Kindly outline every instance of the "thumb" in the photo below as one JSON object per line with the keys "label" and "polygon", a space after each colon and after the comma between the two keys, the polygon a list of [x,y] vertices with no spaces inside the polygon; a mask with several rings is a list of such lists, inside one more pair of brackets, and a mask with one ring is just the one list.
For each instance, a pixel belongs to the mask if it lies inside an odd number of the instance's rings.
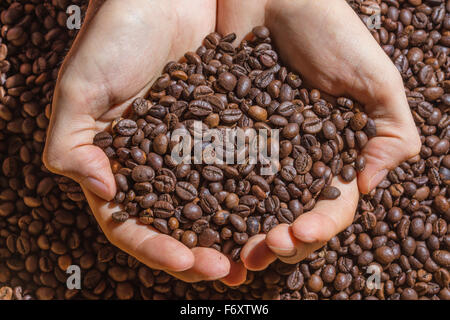
{"label": "thumb", "polygon": [[383,125],[383,120],[379,120],[377,124],[377,136],[370,139],[362,151],[362,154],[366,160],[366,164],[364,170],[358,174],[358,186],[361,193],[366,194],[376,187],[386,176],[390,170],[395,168],[402,162],[407,160],[416,155],[420,152],[421,145],[419,136],[416,128],[387,125]]}
{"label": "thumb", "polygon": [[[100,197],[108,201],[113,199],[116,192],[116,187],[109,160],[103,150],[92,144],[97,130],[95,120],[90,116],[86,114],[79,114],[76,105],[71,105],[55,103],[56,108],[51,117],[46,143],[43,155],[43,162],[50,171],[69,177]],[[56,102],[62,99],[55,99]]]}

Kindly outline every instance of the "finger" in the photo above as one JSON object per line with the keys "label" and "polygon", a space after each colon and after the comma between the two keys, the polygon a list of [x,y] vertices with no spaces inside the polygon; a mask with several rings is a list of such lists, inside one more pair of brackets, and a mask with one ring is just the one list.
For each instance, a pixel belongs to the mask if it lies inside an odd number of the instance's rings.
{"label": "finger", "polygon": [[343,182],[340,177],[335,177],[332,182],[332,186],[336,187],[340,190],[341,194],[336,200],[319,200],[313,210],[306,213],[297,218],[291,226],[293,235],[299,240],[303,242],[308,243],[327,241],[337,234],[342,231],[352,223],[359,199],[359,194],[356,179],[349,183]]}
{"label": "finger", "polygon": [[305,243],[299,240],[292,234],[292,230],[290,226],[286,224],[280,224],[272,229],[267,235],[266,241],[269,247],[270,247],[280,260],[286,263],[293,264],[297,263],[308,257],[311,253],[325,245],[326,242],[321,242]]}
{"label": "finger", "polygon": [[105,235],[111,243],[123,250],[151,268],[178,272],[190,269],[194,266],[194,255],[191,250],[181,243],[168,235],[162,234],[152,227],[140,224],[136,219],[129,219],[122,223],[118,223],[112,220],[111,216],[113,212],[120,210],[117,205],[107,202],[101,199],[93,193],[82,186],[88,202],[96,219]]}
{"label": "finger", "polygon": [[362,153],[366,162],[364,170],[358,174],[358,185],[361,193],[366,194],[370,192],[374,188],[384,179],[390,170],[395,168],[402,162],[410,158],[411,150],[407,148],[405,143],[398,139],[385,137],[376,137],[369,140]]}
{"label": "finger", "polygon": [[237,262],[228,257],[230,264],[230,270],[229,274],[225,277],[220,280],[225,284],[229,286],[236,286],[240,285],[245,282],[247,275],[247,270],[244,266],[243,262],[239,261]]}
{"label": "finger", "polygon": [[242,261],[244,265],[248,270],[257,271],[263,270],[267,268],[272,262],[276,260],[276,256],[270,249],[267,245],[265,241],[266,235],[261,234],[251,237],[242,249],[240,256]]}
{"label": "finger", "polygon": [[[407,104],[406,98],[398,97],[399,103],[391,106],[382,107],[378,107],[389,114],[379,118],[375,118],[377,136],[370,139],[363,149],[361,154],[365,157],[366,163],[364,170],[358,176],[358,185],[361,193],[367,194],[381,182],[387,174],[389,170],[393,169],[403,162],[418,154],[421,149],[421,141]],[[369,112],[376,115],[376,111],[372,108],[368,107]],[[407,109],[402,112],[405,108],[405,104]]]}
{"label": "finger", "polygon": [[43,155],[43,161],[46,167],[51,171],[55,173],[67,176],[79,183],[87,189],[106,200],[111,200],[114,196],[116,192],[116,187],[109,160],[103,151],[98,147],[92,144],[94,136],[97,131],[96,124],[93,118],[86,114],[79,112],[77,103],[80,100],[73,100],[61,96],[61,94],[56,94],[54,104],[56,106],[65,106],[62,112],[56,110],[52,115],[47,135],[47,139]]}
{"label": "finger", "polygon": [[210,281],[219,279],[227,276],[230,272],[230,262],[226,256],[214,249],[198,247],[191,249],[194,255],[195,262],[192,268],[181,272],[166,272],[186,282]]}
{"label": "finger", "polygon": [[217,30],[220,34],[225,35],[233,32],[237,35],[236,42],[240,43],[255,26],[259,26],[264,24],[265,16],[265,4],[268,0],[248,0],[244,1],[238,0],[219,0],[217,5],[218,9],[217,16]]}

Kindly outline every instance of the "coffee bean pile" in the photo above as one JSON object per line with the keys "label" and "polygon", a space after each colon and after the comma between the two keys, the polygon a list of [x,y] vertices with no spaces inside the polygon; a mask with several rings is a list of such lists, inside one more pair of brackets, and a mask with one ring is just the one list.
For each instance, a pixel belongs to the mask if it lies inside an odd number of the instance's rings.
{"label": "coffee bean pile", "polygon": [[[300,215],[312,209],[319,198],[336,199],[341,194],[338,189],[330,185],[332,178],[339,175],[345,181],[349,182],[356,178],[356,172],[364,169],[365,159],[357,153],[376,132],[375,123],[350,100],[344,97],[338,98],[336,106],[321,98],[320,91],[301,88],[302,79],[281,65],[272,47],[268,29],[262,26],[253,28],[253,40],[242,42],[236,49],[232,44],[237,35],[230,34],[223,37],[217,33],[210,33],[196,52],[187,52],[184,56],[186,62],[169,62],[150,90],[149,100],[138,98],[133,103],[131,116],[113,121],[111,133],[101,132],[95,136],[94,143],[102,148],[112,160],[117,186],[116,202],[123,205],[124,210],[113,213],[112,218],[122,223],[130,216],[138,216],[140,222],[151,225],[164,234],[170,234],[190,248],[197,246],[214,248],[231,256],[238,261],[241,248],[251,236],[268,231],[280,223],[291,223]],[[260,175],[261,164],[200,164],[176,163],[172,157],[171,130],[183,130],[194,140],[194,123],[202,120],[203,130],[217,128],[224,138],[226,128],[280,129],[279,158],[275,160],[276,174]],[[248,153],[251,139],[241,151],[236,145],[235,153]],[[270,145],[272,137],[266,142]]]}
{"label": "coffee bean pile", "polygon": [[[449,137],[449,58],[450,4],[440,0],[368,1],[348,1],[365,23],[376,12],[381,12],[381,27],[370,30],[402,74],[409,103],[423,144],[420,154],[391,171],[373,192],[361,197],[354,223],[300,263],[291,265],[276,261],[265,271],[248,273],[246,282],[238,287],[228,287],[219,281],[188,284],[174,278],[161,271],[150,269],[109,243],[98,227],[82,194],[80,187],[70,180],[49,173],[42,164],[41,158],[49,116],[52,94],[59,65],[76,34],[65,27],[67,5],[71,4],[86,5],[84,1],[48,0],[10,1],[0,1],[0,162],[2,166],[0,174],[0,299],[285,299],[289,300],[304,299],[450,299],[450,237],[448,225],[450,218],[448,182],[450,175]],[[66,286],[66,268],[72,264],[80,266],[82,274],[82,290],[69,290]],[[365,285],[375,268],[381,268],[380,288]],[[302,95],[310,100],[303,106],[314,105],[319,92],[305,89]],[[162,98],[154,91],[151,101]],[[333,107],[341,110],[342,104],[334,103]],[[199,180],[203,179],[202,172],[198,170]],[[321,133],[316,135],[322,144]],[[346,135],[341,138],[346,146]],[[259,64],[267,68],[258,57]]]}

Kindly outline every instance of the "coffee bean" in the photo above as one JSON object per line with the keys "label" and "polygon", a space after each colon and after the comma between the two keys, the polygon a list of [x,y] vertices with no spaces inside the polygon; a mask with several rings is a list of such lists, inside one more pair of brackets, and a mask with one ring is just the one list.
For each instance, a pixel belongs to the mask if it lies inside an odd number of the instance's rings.
{"label": "coffee bean", "polygon": [[305,133],[310,134],[315,134],[321,131],[323,127],[323,124],[319,118],[306,118],[302,124],[302,129]]}
{"label": "coffee bean", "polygon": [[328,186],[323,189],[322,190],[320,194],[324,199],[335,199],[339,197],[341,193],[339,189],[335,187],[329,186]]}
{"label": "coffee bean", "polygon": [[219,205],[218,201],[215,196],[209,195],[205,195],[200,201],[200,205],[201,207],[205,212],[210,214],[217,211],[219,207]]}
{"label": "coffee bean", "polygon": [[122,222],[126,221],[129,217],[129,214],[125,211],[118,211],[113,213],[112,214],[112,219],[117,222]]}
{"label": "coffee bean", "polygon": [[156,201],[153,206],[153,211],[156,217],[158,218],[162,218],[166,219],[170,217],[174,214],[174,208],[172,204],[166,201]]}
{"label": "coffee bean", "polygon": [[160,218],[155,218],[153,222],[153,226],[160,232],[164,234],[168,234],[169,233],[169,229],[168,225],[167,220]]}
{"label": "coffee bean", "polygon": [[263,89],[267,87],[272,81],[274,78],[273,72],[270,70],[265,70],[256,76],[254,83],[258,88]]}
{"label": "coffee bean", "polygon": [[237,109],[226,109],[220,112],[220,119],[226,124],[233,124],[239,121],[241,118],[243,114],[241,110]]}
{"label": "coffee bean", "polygon": [[221,169],[214,166],[207,166],[203,168],[202,172],[202,176],[208,181],[214,182],[219,181],[221,181],[223,178],[223,173]]}
{"label": "coffee bean", "polygon": [[190,101],[188,108],[191,113],[196,116],[200,116],[200,117],[209,115],[213,110],[213,108],[209,102],[201,100],[195,100],[191,102]]}
{"label": "coffee bean", "polygon": [[236,214],[232,214],[229,216],[229,220],[231,224],[238,232],[242,232],[246,231],[247,226],[246,223],[243,218]]}
{"label": "coffee bean", "polygon": [[135,121],[128,119],[123,119],[119,121],[114,128],[115,132],[123,136],[130,136],[134,134],[137,130],[137,125]]}
{"label": "coffee bean", "polygon": [[137,165],[139,166],[134,167],[131,174],[132,179],[136,182],[144,182],[151,181],[153,180],[155,176],[155,172],[154,171],[151,167],[142,165]]}
{"label": "coffee bean", "polygon": [[252,33],[257,37],[261,39],[265,39],[269,37],[270,35],[269,29],[266,27],[262,26],[258,26],[252,29]]}
{"label": "coffee bean", "polygon": [[218,83],[221,87],[227,91],[233,91],[236,85],[237,81],[236,77],[231,73],[227,72],[224,72],[220,74],[218,78]]}
{"label": "coffee bean", "polygon": [[395,258],[395,257],[391,248],[386,246],[383,246],[376,249],[374,255],[376,260],[382,264],[388,264],[392,262]]}
{"label": "coffee bean", "polygon": [[368,121],[368,118],[366,114],[361,112],[357,112],[350,120],[350,124],[351,128],[355,131],[358,131],[364,129]]}
{"label": "coffee bean", "polygon": [[181,239],[182,243],[188,247],[188,248],[192,248],[196,246],[198,239],[196,233],[189,230],[188,230],[184,232],[182,237]]}
{"label": "coffee bean", "polygon": [[201,232],[198,238],[199,245],[203,247],[208,247],[212,246],[215,242],[218,236],[217,232],[210,228],[206,228],[203,232]]}
{"label": "coffee bean", "polygon": [[176,194],[183,200],[186,201],[190,201],[194,200],[197,196],[197,191],[195,187],[190,183],[183,181],[179,182],[177,182],[175,189]]}
{"label": "coffee bean", "polygon": [[259,121],[266,121],[267,117],[267,112],[264,108],[257,106],[252,106],[251,108],[250,106],[248,113],[254,120]]}
{"label": "coffee bean", "polygon": [[251,82],[250,78],[244,75],[240,77],[237,83],[236,92],[236,94],[238,98],[245,98],[250,91],[251,87]]}
{"label": "coffee bean", "polygon": [[134,113],[140,116],[142,116],[146,115],[146,114],[150,108],[150,103],[149,101],[142,98],[138,98],[133,101],[132,109],[133,108]]}
{"label": "coffee bean", "polygon": [[305,174],[311,170],[312,166],[312,160],[310,156],[307,154],[303,153],[299,155],[295,161],[295,169],[297,170],[298,174]]}
{"label": "coffee bean", "polygon": [[96,134],[94,138],[94,144],[100,147],[101,148],[105,148],[111,145],[113,141],[113,139],[111,135],[109,133],[105,132],[101,132],[97,134]]}
{"label": "coffee bean", "polygon": [[185,217],[191,220],[195,220],[199,219],[202,215],[203,213],[201,207],[193,203],[187,203],[183,208],[182,212]]}
{"label": "coffee bean", "polygon": [[356,178],[356,171],[352,165],[345,165],[342,169],[341,174],[341,176],[345,182],[350,182]]}

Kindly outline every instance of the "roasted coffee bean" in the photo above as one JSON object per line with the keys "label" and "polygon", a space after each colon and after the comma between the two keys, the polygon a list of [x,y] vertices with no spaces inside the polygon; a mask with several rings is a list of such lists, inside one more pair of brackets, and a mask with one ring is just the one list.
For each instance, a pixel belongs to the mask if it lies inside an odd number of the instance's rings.
{"label": "roasted coffee bean", "polygon": [[123,136],[131,136],[138,130],[136,122],[130,119],[122,119],[115,125],[114,130],[119,134]]}
{"label": "roasted coffee bean", "polygon": [[313,117],[309,118],[306,118],[302,124],[302,131],[308,134],[314,134],[318,133],[322,130],[323,126],[323,124],[321,120],[318,118]]}
{"label": "roasted coffee bean", "polygon": [[217,232],[210,228],[206,228],[205,230],[201,232],[198,238],[199,245],[203,247],[208,247],[212,246],[215,242],[217,240],[218,236]]}
{"label": "roasted coffee bean", "polygon": [[155,172],[154,171],[151,167],[142,165],[137,165],[139,166],[134,167],[131,174],[132,179],[136,182],[144,182],[151,181],[153,180],[155,176]]}
{"label": "roasted coffee bean", "polygon": [[310,156],[307,154],[303,153],[299,155],[295,161],[295,169],[297,170],[298,174],[305,174],[311,170],[312,166],[312,160]]}
{"label": "roasted coffee bean", "polygon": [[113,140],[112,136],[107,132],[101,132],[97,134],[96,134],[94,138],[94,144],[100,147],[100,148],[104,148],[108,147],[112,144]]}
{"label": "roasted coffee bean", "polygon": [[341,193],[339,189],[335,187],[329,186],[325,186],[327,187],[323,188],[320,194],[324,199],[335,199],[339,197]]}
{"label": "roasted coffee bean", "polygon": [[174,214],[174,208],[172,204],[166,201],[156,201],[154,205],[153,206],[153,211],[154,213],[157,218],[162,218],[166,219],[170,217]]}
{"label": "roasted coffee bean", "polygon": [[219,203],[215,196],[209,195],[205,195],[200,201],[200,205],[203,210],[208,214],[213,213],[217,211],[219,207]]}
{"label": "roasted coffee bean", "polygon": [[233,91],[236,85],[237,81],[236,76],[231,73],[228,72],[224,72],[220,74],[218,78],[218,83],[221,87],[227,91]]}
{"label": "roasted coffee bean", "polygon": [[340,174],[344,181],[349,182],[350,182],[356,178],[356,171],[352,165],[345,165],[342,169],[341,174]]}
{"label": "roasted coffee bean", "polygon": [[169,229],[168,224],[166,219],[159,218],[155,218],[153,222],[153,226],[160,232],[164,234],[168,234],[169,233]]}
{"label": "roasted coffee bean", "polygon": [[190,101],[188,108],[188,109],[193,115],[202,117],[205,116],[209,115],[213,110],[213,108],[209,102],[201,100],[195,100],[191,102]]}
{"label": "roasted coffee bean", "polygon": [[269,37],[270,35],[269,29],[266,27],[262,26],[258,26],[253,28],[252,33],[257,37],[261,39],[265,39]]}
{"label": "roasted coffee bean", "polygon": [[122,222],[126,221],[129,217],[129,214],[125,211],[117,211],[112,214],[112,219],[117,222]]}
{"label": "roasted coffee bean", "polygon": [[187,203],[183,208],[182,212],[183,214],[187,219],[194,220],[194,221],[198,219],[202,216],[203,213],[201,207],[193,203]]}
{"label": "roasted coffee bean", "polygon": [[350,125],[353,130],[356,131],[362,130],[366,126],[368,119],[367,115],[365,113],[359,112],[358,111],[350,120]]}
{"label": "roasted coffee bean", "polygon": [[195,187],[190,183],[183,181],[179,182],[177,182],[175,189],[176,194],[183,200],[186,201],[190,201],[194,200],[197,196],[197,191]]}
{"label": "roasted coffee bean", "polygon": [[188,230],[184,232],[181,239],[181,242],[189,248],[192,248],[196,246],[198,239],[197,235],[196,233],[189,230]]}
{"label": "roasted coffee bean", "polygon": [[223,173],[221,169],[217,167],[213,166],[205,166],[202,171],[202,175],[207,181],[214,182],[221,181],[223,178]]}
{"label": "roasted coffee bean", "polygon": [[233,124],[239,121],[241,118],[243,114],[241,110],[239,109],[226,109],[220,112],[220,118],[223,123],[228,125]]}

